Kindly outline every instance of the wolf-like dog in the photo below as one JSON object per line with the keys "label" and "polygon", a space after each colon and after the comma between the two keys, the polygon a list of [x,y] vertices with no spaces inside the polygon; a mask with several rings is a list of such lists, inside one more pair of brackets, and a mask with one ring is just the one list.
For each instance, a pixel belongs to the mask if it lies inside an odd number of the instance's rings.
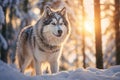
{"label": "wolf-like dog", "polygon": [[70,29],[69,22],[67,18],[66,8],[64,7],[63,9],[59,10],[54,10],[47,6],[44,11],[42,16],[41,17],[36,23],[35,25],[31,26],[25,27],[20,31],[17,42],[16,55],[16,61],[18,64],[18,68],[20,68],[20,71],[24,73],[25,69],[33,63],[35,63],[34,64],[33,68],[35,69],[36,76],[37,75],[43,74],[41,65],[43,64],[41,63],[47,62],[51,65],[50,66],[51,73],[55,73],[59,71],[59,60],[61,55],[62,49],[64,44],[68,38],[70,34]]}

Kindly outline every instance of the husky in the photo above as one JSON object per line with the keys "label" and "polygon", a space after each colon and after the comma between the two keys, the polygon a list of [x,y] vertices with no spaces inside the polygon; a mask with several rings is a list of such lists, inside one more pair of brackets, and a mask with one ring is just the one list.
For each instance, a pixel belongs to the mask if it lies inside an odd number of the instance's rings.
{"label": "husky", "polygon": [[63,9],[59,10],[54,10],[48,6],[46,6],[42,16],[41,17],[36,23],[36,24],[32,26],[32,25],[25,27],[21,30],[18,36],[16,52],[16,64],[17,64],[20,71],[24,73],[25,69],[32,64],[34,65],[32,67],[34,68],[36,76],[37,75],[41,75],[43,74],[42,65],[44,62],[48,62],[50,66],[51,73],[55,73],[59,71],[59,61],[61,54],[63,46],[68,38],[70,34],[70,29],[69,22],[67,18],[66,8],[64,7]]}

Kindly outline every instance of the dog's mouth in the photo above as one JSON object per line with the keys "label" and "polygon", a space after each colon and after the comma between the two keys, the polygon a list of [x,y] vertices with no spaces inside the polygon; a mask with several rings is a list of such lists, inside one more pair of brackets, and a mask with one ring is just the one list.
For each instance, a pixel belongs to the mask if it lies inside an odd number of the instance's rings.
{"label": "dog's mouth", "polygon": [[63,35],[61,34],[54,34],[53,32],[53,36],[54,35],[57,37],[61,37]]}

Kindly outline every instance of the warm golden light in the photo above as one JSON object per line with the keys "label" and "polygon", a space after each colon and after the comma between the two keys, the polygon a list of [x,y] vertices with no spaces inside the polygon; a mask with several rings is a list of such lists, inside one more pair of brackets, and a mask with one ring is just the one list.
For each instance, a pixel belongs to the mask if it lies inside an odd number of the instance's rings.
{"label": "warm golden light", "polygon": [[93,21],[88,20],[84,22],[86,23],[84,25],[85,27],[85,31],[90,33],[94,33],[94,25]]}
{"label": "warm golden light", "polygon": [[85,21],[84,22],[85,32],[94,34],[94,19],[93,21],[94,17],[94,12],[93,8],[94,8],[93,4],[93,0],[84,0],[84,4],[85,12]]}

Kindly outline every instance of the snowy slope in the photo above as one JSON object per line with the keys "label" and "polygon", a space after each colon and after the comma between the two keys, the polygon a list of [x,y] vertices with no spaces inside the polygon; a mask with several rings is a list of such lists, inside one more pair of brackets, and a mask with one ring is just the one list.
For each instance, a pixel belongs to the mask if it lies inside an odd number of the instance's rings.
{"label": "snowy slope", "polygon": [[20,73],[19,72],[8,65],[4,63],[1,61],[0,62],[0,80],[120,80],[120,66],[114,66],[108,69],[100,70],[101,69],[92,68],[82,69],[78,69],[74,71],[65,71],[50,75],[34,76],[35,77],[26,76]]}

